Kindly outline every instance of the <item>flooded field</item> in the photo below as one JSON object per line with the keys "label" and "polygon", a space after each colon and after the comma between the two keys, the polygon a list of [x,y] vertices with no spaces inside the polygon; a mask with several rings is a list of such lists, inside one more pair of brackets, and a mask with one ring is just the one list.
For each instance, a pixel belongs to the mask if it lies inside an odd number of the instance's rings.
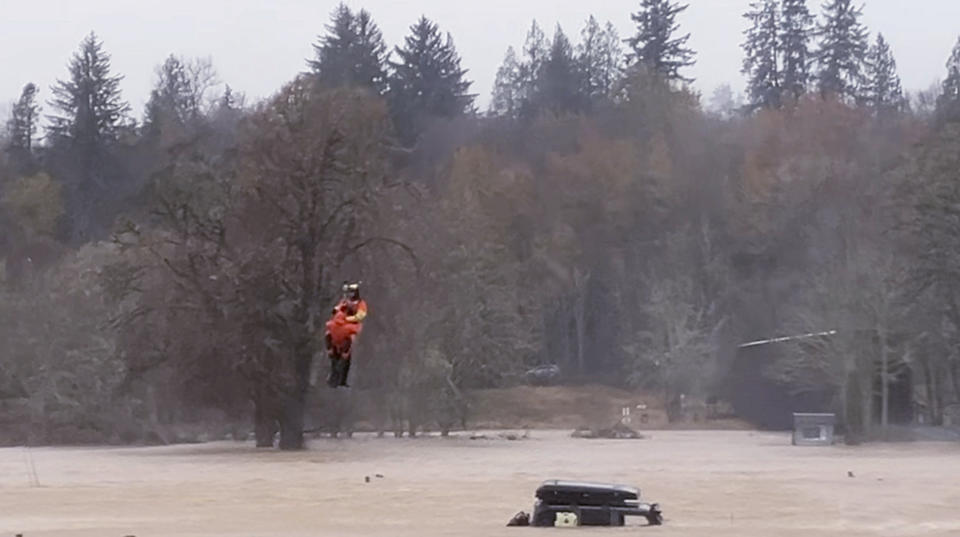
{"label": "flooded field", "polygon": [[[534,432],[529,440],[505,441],[490,433],[485,441],[459,438],[315,440],[305,453],[262,452],[244,444],[225,443],[157,448],[0,449],[0,535],[49,536],[339,536],[490,536],[572,531],[582,535],[732,536],[960,536],[960,445],[919,443],[848,448],[792,448],[787,435],[740,432],[653,432],[641,441],[574,440],[565,432]],[[666,516],[665,527],[585,530],[546,530],[503,527],[514,513],[532,508],[533,492],[540,481],[554,477],[622,482],[640,486],[646,498],[661,503]]]}

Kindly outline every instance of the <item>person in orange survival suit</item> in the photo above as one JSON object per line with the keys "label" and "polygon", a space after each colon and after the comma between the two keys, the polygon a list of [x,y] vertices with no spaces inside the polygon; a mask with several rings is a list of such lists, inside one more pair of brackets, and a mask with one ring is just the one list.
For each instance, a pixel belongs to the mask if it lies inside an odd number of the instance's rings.
{"label": "person in orange survival suit", "polygon": [[331,362],[331,371],[327,381],[330,387],[349,387],[347,380],[351,363],[352,351],[356,338],[362,330],[362,323],[366,318],[368,311],[367,302],[360,296],[360,284],[344,282],[342,299],[333,310],[333,316],[326,324],[325,340],[329,357]]}

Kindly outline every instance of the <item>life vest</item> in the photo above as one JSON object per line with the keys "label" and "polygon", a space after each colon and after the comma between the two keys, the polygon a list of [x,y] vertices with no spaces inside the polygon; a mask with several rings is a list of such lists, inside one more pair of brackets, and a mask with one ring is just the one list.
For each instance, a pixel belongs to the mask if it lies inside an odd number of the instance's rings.
{"label": "life vest", "polygon": [[333,344],[338,346],[356,337],[362,330],[362,322],[367,316],[367,306],[365,301],[361,299],[360,301],[342,300],[334,310],[333,317],[326,324],[326,330],[330,334]]}
{"label": "life vest", "polygon": [[362,299],[357,300],[343,299],[336,309],[346,312],[347,315],[346,320],[353,323],[361,323],[366,319],[368,312],[368,307],[366,301]]}

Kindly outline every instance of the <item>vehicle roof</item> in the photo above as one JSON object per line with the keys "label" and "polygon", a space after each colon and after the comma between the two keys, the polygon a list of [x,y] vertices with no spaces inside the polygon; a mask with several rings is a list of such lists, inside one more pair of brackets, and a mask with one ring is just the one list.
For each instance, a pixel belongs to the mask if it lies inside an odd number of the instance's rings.
{"label": "vehicle roof", "polygon": [[541,488],[571,488],[586,489],[613,490],[634,493],[638,493],[639,489],[636,487],[618,484],[565,480],[548,480],[541,483]]}

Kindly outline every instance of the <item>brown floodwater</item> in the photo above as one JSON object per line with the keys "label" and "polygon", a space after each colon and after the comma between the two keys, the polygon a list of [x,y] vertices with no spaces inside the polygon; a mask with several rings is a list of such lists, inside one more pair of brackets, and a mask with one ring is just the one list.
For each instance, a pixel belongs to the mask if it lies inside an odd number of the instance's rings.
{"label": "brown floodwater", "polygon": [[[573,531],[580,535],[642,535],[702,537],[960,536],[960,445],[920,443],[821,448],[791,448],[788,435],[744,432],[651,432],[645,441],[573,440],[566,432],[534,432],[528,440],[450,438],[314,440],[304,453],[258,451],[248,444],[228,443],[152,448],[0,448],[0,536],[157,536],[491,536]],[[537,484],[551,478],[610,481],[639,486],[646,499],[660,502],[667,518],[663,528],[552,530],[503,527],[516,511],[530,511]]]}

